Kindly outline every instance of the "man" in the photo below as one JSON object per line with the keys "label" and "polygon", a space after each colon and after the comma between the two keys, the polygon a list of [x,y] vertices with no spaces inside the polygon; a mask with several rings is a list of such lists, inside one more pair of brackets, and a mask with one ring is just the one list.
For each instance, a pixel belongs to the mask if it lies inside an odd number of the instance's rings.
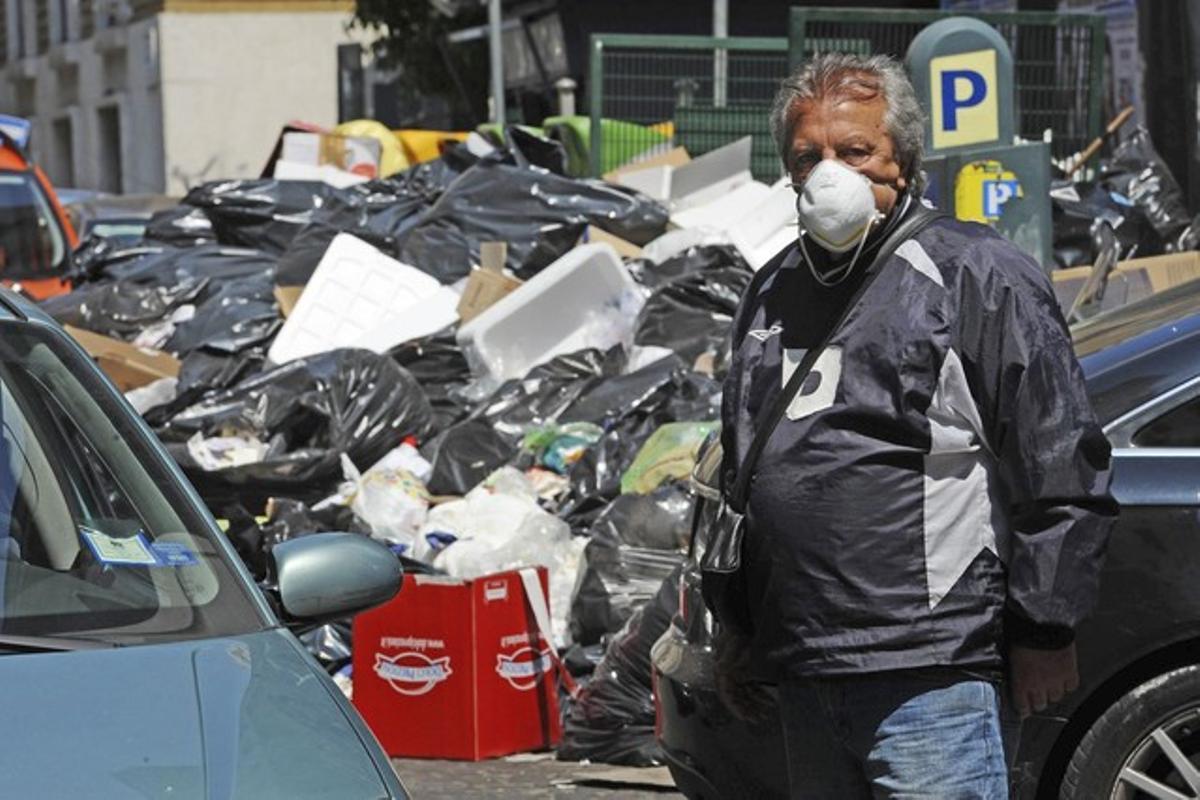
{"label": "man", "polygon": [[[1103,552],[1116,509],[1108,493],[1110,448],[1092,413],[1066,327],[1043,269],[990,228],[941,217],[895,248],[822,353],[759,457],[749,495],[743,561],[753,622],[753,658],[778,670],[792,793],[797,798],[1006,798],[1008,794],[1001,728],[1002,686],[1022,716],[1060,699],[1078,684],[1072,630],[1094,604]],[[738,311],[723,407],[724,485],[728,491],[752,439],[756,415],[779,393],[805,352],[825,340],[891,232],[920,205],[923,115],[906,75],[892,58],[825,54],[803,65],[782,85],[772,113],[773,135],[798,194],[800,237],[759,274]]]}

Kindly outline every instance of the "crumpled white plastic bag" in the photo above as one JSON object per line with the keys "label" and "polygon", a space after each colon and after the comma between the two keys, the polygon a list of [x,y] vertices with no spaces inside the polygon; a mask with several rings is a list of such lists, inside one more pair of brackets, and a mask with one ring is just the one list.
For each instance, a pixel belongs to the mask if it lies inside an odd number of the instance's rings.
{"label": "crumpled white plastic bag", "polygon": [[360,473],[346,454],[341,455],[343,471],[347,481],[340,493],[357,516],[370,527],[372,537],[404,546],[406,554],[412,554],[417,540],[417,534],[425,522],[429,506],[429,495],[423,483],[407,469],[390,467],[384,462],[378,463],[365,473]]}
{"label": "crumpled white plastic bag", "polygon": [[542,509],[537,502],[537,492],[531,481],[516,468],[502,467],[462,499],[439,505],[431,510],[417,540],[414,557],[429,561],[455,577],[470,579],[497,572],[531,566],[545,566],[549,572],[552,626],[556,646],[565,647],[570,641],[568,622],[571,596],[587,539],[573,536],[567,523]]}

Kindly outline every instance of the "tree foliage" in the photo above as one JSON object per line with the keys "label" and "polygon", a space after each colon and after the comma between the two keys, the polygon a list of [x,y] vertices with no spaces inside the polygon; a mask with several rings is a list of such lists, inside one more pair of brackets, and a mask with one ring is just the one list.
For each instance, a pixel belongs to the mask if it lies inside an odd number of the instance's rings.
{"label": "tree foliage", "polygon": [[[487,52],[477,43],[446,45],[445,40],[447,33],[486,22],[486,11],[483,5],[474,6],[451,18],[438,13],[428,0],[356,0],[356,25],[380,34],[373,47],[375,57],[382,66],[399,68],[407,85],[423,94],[445,96],[456,108],[470,116],[477,116],[487,91]],[[457,72],[461,90],[456,84],[450,66]]]}

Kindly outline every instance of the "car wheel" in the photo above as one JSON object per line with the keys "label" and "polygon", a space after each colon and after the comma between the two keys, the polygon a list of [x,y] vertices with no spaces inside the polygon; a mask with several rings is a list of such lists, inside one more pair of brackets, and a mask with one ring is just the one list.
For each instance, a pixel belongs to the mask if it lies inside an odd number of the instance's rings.
{"label": "car wheel", "polygon": [[1095,722],[1077,748],[1067,768],[1060,791],[1062,800],[1146,800],[1188,800],[1200,797],[1200,705],[1200,665],[1191,665],[1164,674],[1144,683],[1122,697]]}

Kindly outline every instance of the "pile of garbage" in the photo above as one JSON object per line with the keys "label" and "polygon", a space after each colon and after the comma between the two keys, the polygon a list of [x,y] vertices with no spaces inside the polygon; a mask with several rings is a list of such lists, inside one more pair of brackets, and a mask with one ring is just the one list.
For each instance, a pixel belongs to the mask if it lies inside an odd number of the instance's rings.
{"label": "pile of garbage", "polygon": [[[274,544],[321,530],[351,530],[386,542],[410,570],[470,578],[518,566],[543,565],[549,570],[554,644],[608,665],[597,688],[582,693],[581,710],[567,709],[570,757],[654,763],[647,612],[660,630],[673,610],[651,602],[685,558],[691,503],[684,482],[702,442],[717,426],[728,331],[739,297],[772,247],[778,250],[795,221],[791,193],[753,181],[749,171],[749,139],[691,162],[677,152],[611,180],[568,177],[562,146],[513,129],[500,147],[474,136],[430,161],[391,175],[346,185],[270,178],[208,182],[191,190],[178,206],[156,214],[136,246],[119,248],[102,239],[87,239],[75,253],[71,293],[47,301],[43,308],[72,331],[124,390],[220,519],[251,572],[262,579]],[[332,673],[349,680],[350,626],[340,621],[304,632],[303,640]],[[679,174],[698,168],[708,183]]]}

